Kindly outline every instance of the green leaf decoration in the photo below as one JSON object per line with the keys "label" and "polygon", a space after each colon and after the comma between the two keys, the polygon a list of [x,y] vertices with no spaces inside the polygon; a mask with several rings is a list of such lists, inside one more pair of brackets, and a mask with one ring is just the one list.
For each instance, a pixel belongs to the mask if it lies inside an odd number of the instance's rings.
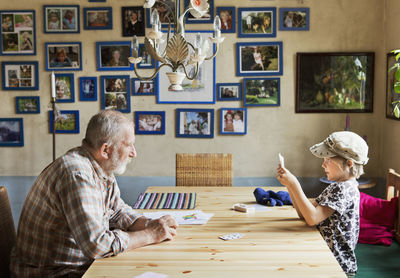
{"label": "green leaf decoration", "polygon": [[396,118],[399,118],[400,117],[400,113],[399,104],[397,104],[396,106],[395,104],[394,111],[393,112]]}
{"label": "green leaf decoration", "polygon": [[400,94],[400,82],[396,82],[393,87],[394,91],[399,94]]}
{"label": "green leaf decoration", "polygon": [[395,60],[398,61],[400,57],[400,53],[397,52],[397,54]]}
{"label": "green leaf decoration", "polygon": [[398,81],[400,81],[400,68],[397,68],[396,72],[395,73],[395,79]]}

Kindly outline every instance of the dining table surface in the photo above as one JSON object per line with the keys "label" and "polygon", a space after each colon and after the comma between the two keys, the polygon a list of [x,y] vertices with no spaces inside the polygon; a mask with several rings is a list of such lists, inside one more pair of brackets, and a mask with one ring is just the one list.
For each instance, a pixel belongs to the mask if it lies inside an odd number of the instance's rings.
{"label": "dining table surface", "polygon": [[[233,210],[232,206],[237,203],[255,206],[256,202],[253,192],[256,187],[245,187],[241,186],[227,187],[192,187],[159,186],[147,188],[146,193],[165,193],[169,192],[184,193],[196,193],[196,204],[195,209],[214,214],[205,225],[179,225],[177,236],[172,240],[127,251],[112,257],[96,259],[85,274],[83,278],[100,277],[192,277],[210,278],[215,277],[230,278],[261,277],[347,277],[316,228],[308,226],[305,222],[299,218],[293,206],[277,206],[246,213]],[[241,233],[243,237],[231,240],[223,240],[218,237],[231,233]],[[262,187],[266,190],[281,191],[286,187]],[[157,210],[137,210],[140,212]]]}

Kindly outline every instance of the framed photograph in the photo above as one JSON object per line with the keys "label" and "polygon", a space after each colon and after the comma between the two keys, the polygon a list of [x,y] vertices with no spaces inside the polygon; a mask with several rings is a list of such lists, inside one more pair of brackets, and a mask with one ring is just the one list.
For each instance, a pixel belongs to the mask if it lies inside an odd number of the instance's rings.
{"label": "framed photograph", "polygon": [[23,119],[21,118],[0,118],[0,147],[17,146],[24,146],[23,123]]}
{"label": "framed photograph", "polygon": [[220,120],[221,118],[220,126],[221,128],[220,133],[224,135],[226,134],[235,135],[243,135],[247,133],[247,108],[221,108],[220,111]]}
{"label": "framed photograph", "polygon": [[74,82],[74,75],[71,73],[60,73],[55,75],[56,99],[57,104],[58,103],[62,103],[73,102],[75,101]]}
{"label": "framed photograph", "polygon": [[135,114],[135,134],[165,134],[165,111],[136,111]]}
{"label": "framed photograph", "polygon": [[46,59],[46,71],[63,71],[82,70],[82,57],[81,42],[58,42],[56,43],[45,43]]}
{"label": "framed photograph", "polygon": [[216,7],[216,16],[217,14],[220,18],[221,22],[221,33],[235,33],[236,31],[236,9],[233,5],[229,7]]}
{"label": "framed photograph", "polygon": [[122,36],[127,37],[131,37],[135,35],[138,36],[145,36],[145,23],[144,10],[143,6],[132,6],[130,7],[122,7]]}
{"label": "framed photograph", "polygon": [[243,78],[244,102],[244,106],[280,106],[280,78]]}
{"label": "framed photograph", "polygon": [[[199,18],[195,18],[190,12],[187,13],[186,18],[186,23],[191,24],[193,24],[213,23],[214,19],[214,0],[206,0],[209,5],[209,7],[208,12],[203,15],[203,16]],[[186,8],[189,6],[190,0],[184,0],[185,8]]]}
{"label": "framed photograph", "polygon": [[79,101],[97,101],[97,77],[80,77],[79,79],[80,97]]}
{"label": "framed photograph", "polygon": [[155,60],[154,60],[146,49],[144,45],[145,44],[139,44],[139,56],[142,57],[142,61],[138,64],[137,63],[137,68],[154,68],[155,66]]}
{"label": "framed photograph", "polygon": [[238,8],[238,37],[276,37],[276,7],[258,7],[256,8]]}
{"label": "framed photograph", "polygon": [[0,10],[1,25],[0,34],[0,55],[36,55],[36,27],[35,10]]}
{"label": "framed photograph", "polygon": [[2,90],[39,90],[38,71],[38,62],[19,62],[4,61],[2,64]]}
{"label": "framed photograph", "polygon": [[387,72],[386,93],[386,118],[398,120],[400,120],[400,118],[397,118],[394,114],[394,107],[392,103],[400,100],[400,94],[396,93],[394,90],[394,85],[396,81],[395,75],[396,71],[394,70],[389,71],[390,68],[395,64],[396,60],[396,54],[392,53],[388,53],[387,56],[387,69],[386,74]]}
{"label": "framed photograph", "polygon": [[236,43],[237,61],[237,76],[258,76],[281,75],[283,74],[283,50],[282,42],[253,42],[251,43]]}
{"label": "framed photograph", "polygon": [[297,53],[296,90],[296,113],[330,113],[337,112],[342,113],[359,112],[373,112],[374,64],[374,52],[341,52],[337,53],[331,52],[327,53]]}
{"label": "framed photograph", "polygon": [[100,76],[101,92],[101,109],[111,109],[126,113],[130,113],[130,75],[108,75],[106,76]]}
{"label": "framed photograph", "polygon": [[217,83],[217,100],[220,101],[235,101],[240,100],[242,99],[241,86],[242,88],[241,83]]}
{"label": "framed photograph", "polygon": [[214,109],[176,109],[176,117],[177,121],[176,126],[176,137],[181,137],[204,138],[214,138]]}
{"label": "framed photograph", "polygon": [[131,55],[131,42],[127,41],[121,41],[117,42],[96,42],[97,69],[97,70],[102,71],[109,71],[132,70],[134,66],[129,63],[128,59]]}
{"label": "framed photograph", "polygon": [[[210,104],[215,103],[215,59],[204,61],[199,68],[198,76],[192,80],[184,79],[182,83],[183,91],[171,91],[168,89],[170,85],[166,72],[171,71],[166,67],[161,68],[159,74],[159,88],[157,96],[157,103],[197,103]],[[185,37],[189,41],[194,41],[195,35],[200,32],[203,40],[208,40],[208,37],[213,37],[213,32],[209,31],[186,31]],[[189,76],[193,76],[196,69],[195,65],[187,66],[187,71]],[[207,57],[211,56],[215,48],[210,47]],[[160,47],[163,49],[164,45]]]}
{"label": "framed photograph", "polygon": [[40,100],[39,96],[23,96],[19,97],[16,97],[16,113],[19,114],[39,114],[40,112]]}
{"label": "framed photograph", "polygon": [[112,14],[112,7],[98,7],[94,8],[83,8],[84,28],[85,30],[110,29],[114,28],[113,27]]}
{"label": "framed photograph", "polygon": [[309,25],[310,17],[310,9],[308,8],[280,8],[279,11],[280,15],[279,20],[280,20],[279,29],[281,31],[308,31],[310,27]]}
{"label": "framed photograph", "polygon": [[[175,7],[176,0],[158,0],[154,5],[152,9],[146,9],[146,24],[147,28],[151,27],[150,19],[151,15],[150,12],[155,8],[158,12],[160,21],[162,25],[162,28],[167,28],[169,23],[171,23],[172,28],[174,25],[174,15],[176,14]],[[180,12],[178,9],[178,13]],[[177,8],[180,9],[180,7]]]}
{"label": "framed photograph", "polygon": [[44,5],[43,8],[44,21],[43,27],[44,25],[44,33],[80,33],[80,10],[79,5]]}
{"label": "framed photograph", "polygon": [[[55,120],[55,133],[78,133],[80,132],[79,121],[79,110],[61,110],[59,115]],[[49,112],[49,133],[53,133],[53,112],[51,109]]]}
{"label": "framed photograph", "polygon": [[149,80],[141,80],[137,78],[132,78],[132,95],[142,96],[147,95],[157,95],[158,89],[158,75],[155,79]]}

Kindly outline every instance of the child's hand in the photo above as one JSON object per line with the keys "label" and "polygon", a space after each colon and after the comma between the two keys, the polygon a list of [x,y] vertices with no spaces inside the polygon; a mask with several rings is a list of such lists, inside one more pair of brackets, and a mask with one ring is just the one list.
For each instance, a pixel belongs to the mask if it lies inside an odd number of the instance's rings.
{"label": "child's hand", "polygon": [[283,167],[282,168],[280,164],[277,170],[277,178],[280,182],[283,185],[288,187],[291,186],[296,183],[297,179],[289,170]]}

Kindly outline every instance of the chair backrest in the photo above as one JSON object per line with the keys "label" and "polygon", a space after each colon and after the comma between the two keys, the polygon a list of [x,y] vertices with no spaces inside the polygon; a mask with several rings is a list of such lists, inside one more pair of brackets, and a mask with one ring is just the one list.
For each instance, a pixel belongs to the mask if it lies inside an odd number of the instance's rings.
{"label": "chair backrest", "polygon": [[16,234],[10,204],[8,197],[7,191],[5,186],[0,186],[0,277],[9,277],[9,270],[10,258],[11,250],[14,245],[16,241]]}
{"label": "chair backrest", "polygon": [[176,186],[232,186],[233,175],[232,164],[232,154],[212,153],[176,153]]}
{"label": "chair backrest", "polygon": [[[395,196],[399,197],[400,187],[400,174],[396,173],[393,169],[389,169],[387,174],[386,181],[386,199],[389,200]],[[395,236],[396,240],[400,243],[400,219],[399,221],[400,215],[400,199],[398,202],[397,215],[395,223]]]}

